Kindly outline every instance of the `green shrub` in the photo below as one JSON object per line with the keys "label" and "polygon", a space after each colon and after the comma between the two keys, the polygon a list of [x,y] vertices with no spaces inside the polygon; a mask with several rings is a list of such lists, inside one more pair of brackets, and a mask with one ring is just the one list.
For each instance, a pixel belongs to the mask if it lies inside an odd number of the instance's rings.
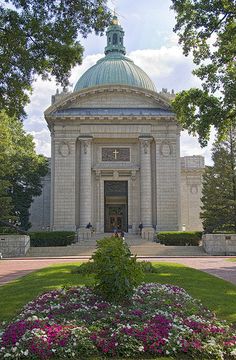
{"label": "green shrub", "polygon": [[[76,267],[71,270],[71,273],[76,274],[81,274],[85,275],[94,274],[97,272],[96,264],[93,262],[89,261],[84,263]],[[148,261],[143,261],[138,263],[141,267],[142,271],[145,273],[157,273],[158,271],[158,269],[152,265],[152,263]]]}
{"label": "green shrub", "polygon": [[111,238],[107,238],[97,241],[97,252],[92,256],[96,269],[95,280],[96,278],[96,285],[95,289],[104,299],[115,303],[119,303],[129,298],[133,293],[134,287],[140,283],[143,277],[143,273],[140,265],[137,261],[136,256],[132,257],[128,246],[122,239],[113,237]]}
{"label": "green shrub", "polygon": [[198,231],[192,232],[174,232],[168,231],[170,232],[165,231],[167,232],[160,232],[156,235],[161,244],[167,245],[184,246],[188,245],[195,246],[199,246],[200,241],[202,236],[202,232]]}
{"label": "green shrub", "polygon": [[151,262],[147,261],[143,261],[139,263],[143,272],[146,273],[157,273],[159,272],[157,268],[153,266]]}
{"label": "green shrub", "polygon": [[8,235],[14,234],[18,235],[20,233],[16,233],[18,232],[13,228],[8,227],[0,226],[0,235],[5,235],[10,234]]}
{"label": "green shrub", "polygon": [[89,261],[89,262],[82,263],[82,264],[78,266],[73,269],[72,269],[71,273],[76,274],[81,274],[85,275],[90,274],[95,274],[97,270],[94,262]]}
{"label": "green shrub", "polygon": [[71,245],[75,238],[75,232],[69,231],[55,231],[50,232],[34,232],[30,233],[30,243],[32,247],[45,247],[60,246],[64,246]]}

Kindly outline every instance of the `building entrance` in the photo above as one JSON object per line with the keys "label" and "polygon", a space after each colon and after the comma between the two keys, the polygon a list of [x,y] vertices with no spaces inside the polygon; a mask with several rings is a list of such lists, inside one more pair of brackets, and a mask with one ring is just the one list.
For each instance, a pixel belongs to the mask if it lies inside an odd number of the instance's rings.
{"label": "building entrance", "polygon": [[118,231],[122,230],[126,232],[128,231],[128,181],[105,181],[104,186],[104,192],[105,196],[104,203],[105,218],[104,228],[105,232],[112,232],[117,229]]}

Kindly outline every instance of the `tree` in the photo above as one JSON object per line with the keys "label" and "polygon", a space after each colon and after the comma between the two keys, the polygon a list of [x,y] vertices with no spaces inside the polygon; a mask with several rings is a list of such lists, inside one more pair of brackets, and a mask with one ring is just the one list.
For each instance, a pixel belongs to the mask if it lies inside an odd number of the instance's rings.
{"label": "tree", "polygon": [[235,60],[236,52],[236,0],[172,0],[173,5],[172,7],[176,13],[176,24],[174,30],[179,36],[179,42],[183,48],[183,51],[186,56],[192,53],[196,69],[192,72],[199,77],[202,82],[202,89],[191,89],[188,91],[183,91],[179,93],[173,103],[174,109],[183,128],[194,134],[198,133],[200,143],[204,146],[209,138],[210,129],[213,124],[221,136],[229,130],[231,126],[236,126],[236,64]]}
{"label": "tree", "polygon": [[217,142],[214,144],[212,158],[214,165],[211,167],[207,167],[203,177],[203,191],[202,204],[203,202],[201,217],[203,220],[203,226],[206,230],[211,232],[214,230],[231,230],[236,231],[236,135],[235,131],[230,131],[227,138],[224,142]]}
{"label": "tree", "polygon": [[0,219],[4,220],[8,220],[12,209],[13,208],[11,199],[7,190],[10,188],[10,183],[7,179],[5,175],[9,168],[10,167],[9,158],[7,155],[7,151],[9,144],[9,133],[4,123],[0,121]]}
{"label": "tree", "polygon": [[22,123],[15,118],[10,118],[3,110],[0,114],[0,151],[0,204],[0,220],[6,220],[11,219],[14,221],[19,220],[21,227],[27,230],[30,226],[29,219],[29,210],[33,197],[41,194],[41,177],[45,176],[48,170],[46,158],[44,156],[36,154],[33,139],[31,135],[25,133]]}
{"label": "tree", "polygon": [[57,82],[63,86],[67,86],[71,68],[77,64],[81,64],[83,52],[83,48],[78,40],[78,35],[85,37],[93,30],[98,34],[103,32],[108,23],[110,15],[106,6],[106,0],[86,0],[80,1],[72,0],[3,0],[0,4],[0,41],[1,45],[0,58],[1,67],[0,74],[0,108],[5,109],[10,116],[25,117],[24,107],[29,101],[29,96],[32,89],[32,84],[38,74],[47,80],[51,76],[55,77]]}

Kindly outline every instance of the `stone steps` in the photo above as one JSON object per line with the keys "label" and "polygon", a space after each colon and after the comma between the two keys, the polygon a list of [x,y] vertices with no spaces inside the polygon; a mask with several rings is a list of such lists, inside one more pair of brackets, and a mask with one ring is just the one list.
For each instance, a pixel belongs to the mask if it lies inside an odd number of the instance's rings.
{"label": "stone steps", "polygon": [[[164,257],[168,256],[172,257],[179,256],[179,257],[186,256],[205,256],[207,255],[204,251],[202,246],[168,246],[162,245],[158,243],[152,242],[148,242],[136,237],[133,238],[129,237],[129,239],[126,239],[132,253],[138,256],[151,257]],[[29,257],[46,257],[81,256],[91,256],[96,250],[96,244],[90,240],[86,243],[85,241],[68,246],[64,247],[31,247],[26,256]]]}

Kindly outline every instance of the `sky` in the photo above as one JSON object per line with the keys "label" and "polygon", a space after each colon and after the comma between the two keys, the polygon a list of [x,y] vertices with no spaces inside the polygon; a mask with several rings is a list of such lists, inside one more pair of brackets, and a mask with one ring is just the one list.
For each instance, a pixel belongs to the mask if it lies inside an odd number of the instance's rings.
{"label": "sky", "polygon": [[[150,0],[146,1],[142,0],[131,1],[123,0],[108,0],[108,8],[116,10],[121,25],[125,32],[124,44],[126,48],[126,55],[130,58],[147,73],[154,83],[158,92],[165,88],[171,91],[172,89],[176,92],[193,87],[199,87],[200,83],[198,79],[192,75],[193,63],[191,56],[186,57],[182,54],[182,50],[178,43],[178,36],[172,31],[175,24],[175,14],[170,8],[171,4],[171,0]],[[50,134],[44,116],[44,111],[50,106],[51,100],[51,96],[56,93],[58,87],[53,79],[50,81],[44,81],[39,78],[34,84],[30,103],[26,109],[28,116],[24,123],[25,130],[33,135],[36,146],[36,151],[50,158]],[[82,65],[76,67],[72,70],[71,74],[69,91],[73,91],[73,88],[80,77],[88,68],[95,64],[98,59],[104,56],[104,49],[106,45],[106,36],[99,37],[92,33],[85,39],[81,38],[81,43],[85,49],[83,61]],[[204,155],[206,164],[211,164],[211,155],[210,151],[214,135],[212,134],[208,147],[202,149],[198,143],[197,137],[189,136],[185,130],[181,135],[181,156],[200,155]]]}

